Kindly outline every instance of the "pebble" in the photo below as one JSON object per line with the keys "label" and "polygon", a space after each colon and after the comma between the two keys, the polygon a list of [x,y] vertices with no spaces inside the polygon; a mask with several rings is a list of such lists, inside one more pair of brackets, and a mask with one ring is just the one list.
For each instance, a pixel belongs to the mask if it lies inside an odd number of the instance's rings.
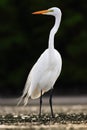
{"label": "pebble", "polygon": [[0,115],[0,124],[4,124],[6,123],[10,124],[14,123],[12,124],[17,123],[26,123],[24,122],[28,123],[26,122],[30,123],[29,122],[33,124],[45,124],[47,125],[51,123],[52,124],[59,123],[64,124],[69,123],[76,124],[80,124],[87,123],[87,114],[85,113],[74,114],[76,113],[69,114],[61,113],[56,113],[53,119],[49,114],[42,114],[40,118],[37,114],[24,115],[24,114],[17,115],[11,114],[4,115],[6,116]]}

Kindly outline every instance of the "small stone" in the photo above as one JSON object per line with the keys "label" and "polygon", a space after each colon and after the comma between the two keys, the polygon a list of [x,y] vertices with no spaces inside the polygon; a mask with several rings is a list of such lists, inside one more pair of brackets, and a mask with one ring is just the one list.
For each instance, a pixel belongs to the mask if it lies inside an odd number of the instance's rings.
{"label": "small stone", "polygon": [[15,118],[16,118],[19,116],[17,115],[12,116]]}
{"label": "small stone", "polygon": [[33,122],[37,120],[36,119],[34,116],[32,119]]}

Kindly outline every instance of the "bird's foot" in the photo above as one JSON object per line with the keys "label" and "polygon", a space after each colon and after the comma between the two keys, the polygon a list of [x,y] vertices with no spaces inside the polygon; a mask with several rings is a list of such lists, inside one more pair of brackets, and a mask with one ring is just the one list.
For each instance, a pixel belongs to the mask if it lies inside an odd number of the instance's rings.
{"label": "bird's foot", "polygon": [[39,113],[39,118],[41,118],[41,113]]}
{"label": "bird's foot", "polygon": [[55,118],[55,116],[52,112],[51,117],[54,118]]}

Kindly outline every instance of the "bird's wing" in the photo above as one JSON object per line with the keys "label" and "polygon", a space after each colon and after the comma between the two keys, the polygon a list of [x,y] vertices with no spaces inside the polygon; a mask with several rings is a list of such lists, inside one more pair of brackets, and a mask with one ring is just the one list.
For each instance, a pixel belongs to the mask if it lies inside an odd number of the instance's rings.
{"label": "bird's wing", "polygon": [[16,105],[19,105],[23,100],[24,98],[24,105],[26,105],[28,101],[29,95],[28,97],[28,92],[30,87],[31,81],[31,77],[30,79],[31,72],[30,72],[25,85],[22,96],[21,97],[19,100],[18,104]]}
{"label": "bird's wing", "polygon": [[[27,79],[23,92],[23,93],[18,103],[19,105],[24,99],[24,104],[25,106],[28,102],[28,100],[30,96],[34,98],[35,97],[36,97],[40,96],[40,92],[35,89],[36,88],[38,83],[41,76],[45,74],[42,73],[45,72],[47,68],[47,64],[48,60],[47,61],[48,53],[48,49],[46,50],[45,51],[39,58],[32,68]],[[35,95],[31,96],[32,93],[29,91],[32,90],[32,88],[34,90],[38,93]],[[32,83],[35,83],[33,87],[33,88],[31,86]]]}
{"label": "bird's wing", "polygon": [[[48,58],[48,49],[46,49],[41,55],[34,66],[33,66],[32,70],[31,74],[32,72],[32,84],[29,91],[29,94],[32,99],[35,99],[40,97],[41,93],[42,85],[44,88],[44,84],[47,84],[45,83],[46,81],[44,79],[44,78],[47,79],[45,77],[50,74],[47,73],[49,73],[49,69],[48,68],[49,64],[47,63],[49,63]],[[44,83],[40,83],[43,81],[41,80],[44,80]],[[42,91],[42,95],[44,92],[45,91]]]}

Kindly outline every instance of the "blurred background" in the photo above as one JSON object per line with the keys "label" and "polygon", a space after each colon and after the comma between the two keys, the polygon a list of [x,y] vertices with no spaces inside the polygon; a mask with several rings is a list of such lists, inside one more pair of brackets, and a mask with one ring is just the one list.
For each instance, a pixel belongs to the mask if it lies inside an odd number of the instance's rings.
{"label": "blurred background", "polygon": [[62,18],[60,27],[55,37],[55,47],[61,54],[63,62],[63,65],[61,74],[54,87],[55,87],[54,91],[54,95],[86,95],[87,93],[87,1],[83,0],[75,1],[77,0],[66,0],[68,1],[62,0],[9,0],[0,0],[0,97],[4,97],[11,96],[16,97],[21,95],[27,78],[28,74],[30,70],[41,54],[48,46],[48,40],[49,32],[52,27],[54,23],[54,17],[49,16],[45,16],[37,15],[39,16],[32,15],[32,12],[44,9],[47,9],[55,6],[60,8],[62,12]]}

